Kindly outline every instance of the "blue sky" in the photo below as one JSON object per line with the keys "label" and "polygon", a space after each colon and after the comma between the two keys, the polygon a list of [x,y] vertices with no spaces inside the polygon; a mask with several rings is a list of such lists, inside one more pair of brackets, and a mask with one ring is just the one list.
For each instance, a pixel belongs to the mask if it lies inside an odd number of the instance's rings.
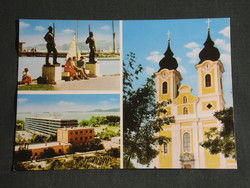
{"label": "blue sky", "polygon": [[[193,89],[193,94],[197,95],[197,71],[195,66],[199,61],[199,53],[204,46],[203,45],[206,40],[208,31],[208,19],[185,19],[181,20],[150,20],[128,21],[123,21],[123,48],[124,58],[130,52],[134,52],[137,58],[137,62],[142,64],[144,68],[144,73],[140,76],[140,80],[137,84],[145,83],[146,78],[159,70],[159,62],[163,56],[167,48],[168,40],[168,31],[170,32],[171,46],[174,56],[177,60],[179,65],[178,69],[181,73],[183,78],[182,83],[190,85]],[[220,59],[224,65],[225,71],[223,75],[223,79],[225,98],[228,106],[232,106],[232,90],[231,67],[231,56],[230,33],[230,18],[220,18],[218,19],[211,19],[210,25],[211,29],[210,32],[212,40],[215,42],[215,46],[219,49],[221,55]]]}
{"label": "blue sky", "polygon": [[[27,46],[45,43],[43,36],[48,32],[48,27],[53,25],[54,22],[55,26],[55,36],[56,44],[59,45],[70,43],[76,30],[77,20],[40,20],[20,19],[19,22],[19,42],[26,42],[24,46]],[[107,40],[112,41],[112,20],[106,21],[87,21],[89,20],[84,21],[78,20],[78,34],[79,42],[84,42],[88,36],[88,26],[90,23],[91,30],[94,34],[95,40]],[[119,28],[119,21],[114,21],[114,28],[116,35],[116,40],[119,40],[120,35]]]}
{"label": "blue sky", "polygon": [[104,109],[102,110],[113,108],[120,108],[120,95],[116,94],[18,94],[17,103],[17,112],[52,112],[75,111],[88,111],[98,109]]}

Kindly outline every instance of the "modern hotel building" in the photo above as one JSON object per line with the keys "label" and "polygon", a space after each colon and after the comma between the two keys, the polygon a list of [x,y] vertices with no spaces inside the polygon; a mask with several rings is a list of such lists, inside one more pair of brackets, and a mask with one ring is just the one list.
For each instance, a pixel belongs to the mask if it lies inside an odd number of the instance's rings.
{"label": "modern hotel building", "polygon": [[78,126],[78,120],[72,119],[58,119],[46,118],[42,118],[29,117],[25,118],[25,129],[33,132],[45,135],[45,136],[54,135],[56,134],[58,129],[60,128],[67,127],[71,127]]}

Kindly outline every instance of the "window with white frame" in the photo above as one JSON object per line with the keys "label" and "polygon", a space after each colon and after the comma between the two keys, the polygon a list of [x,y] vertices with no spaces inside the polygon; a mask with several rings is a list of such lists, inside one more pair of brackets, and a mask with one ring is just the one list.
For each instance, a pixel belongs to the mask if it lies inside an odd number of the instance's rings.
{"label": "window with white frame", "polygon": [[190,151],[190,133],[187,132],[183,134],[183,147],[184,153],[189,153]]}

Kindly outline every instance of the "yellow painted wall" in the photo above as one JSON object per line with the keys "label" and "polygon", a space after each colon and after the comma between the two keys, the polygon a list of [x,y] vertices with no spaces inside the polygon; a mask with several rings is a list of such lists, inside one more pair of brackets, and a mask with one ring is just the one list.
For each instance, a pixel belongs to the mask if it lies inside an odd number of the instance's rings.
{"label": "yellow painted wall", "polygon": [[182,123],[179,125],[184,126],[191,126],[192,124],[192,122],[185,122],[187,123]]}
{"label": "yellow painted wall", "polygon": [[[217,109],[217,102],[215,101],[210,101],[206,102],[203,102],[202,105],[202,110],[204,111],[208,110],[213,110]],[[210,109],[206,107],[208,106],[207,105],[210,103],[212,106]]]}
{"label": "yellow painted wall", "polygon": [[[160,78],[159,81],[159,99],[162,101],[169,99],[171,99],[171,97],[170,92],[171,94],[170,88],[172,88],[170,80],[172,78],[168,77],[167,80],[164,80]],[[168,91],[167,94],[162,94],[162,86],[163,82],[164,82],[167,81],[168,85],[167,84],[168,88],[167,87]]]}
{"label": "yellow painted wall", "polygon": [[210,124],[214,124],[218,122],[218,120],[212,120],[208,121],[204,121],[203,124],[206,125]]}
{"label": "yellow painted wall", "polygon": [[[170,142],[168,148],[168,153],[166,154],[163,153],[163,148],[164,147],[160,146],[159,158],[160,162],[160,167],[163,168],[172,168],[172,142]],[[162,136],[166,136],[172,138],[172,131],[163,131],[159,134]]]}
{"label": "yellow painted wall", "polygon": [[185,104],[178,106],[178,115],[183,115],[183,108],[186,107],[187,107],[188,111],[188,112],[187,116],[189,114],[193,114],[194,112],[194,104]]}
{"label": "yellow painted wall", "polygon": [[183,99],[185,95],[187,98],[187,103],[192,103],[196,102],[198,98],[195,96],[191,94],[193,93],[187,92],[183,93],[180,93],[178,97],[174,100],[174,104],[178,104],[176,105],[181,104],[183,104]]}
{"label": "yellow painted wall", "polygon": [[211,87],[205,87],[205,75],[209,73],[207,73],[208,72],[202,71],[202,92],[203,94],[207,94],[214,93],[215,91],[215,81],[216,77],[215,74],[215,70],[213,69],[209,74],[211,75]]}
{"label": "yellow painted wall", "polygon": [[[219,168],[220,166],[220,158],[219,154],[214,155],[210,154],[210,152],[206,149],[204,149],[205,162],[206,168]],[[209,131],[210,128],[206,127],[205,129],[204,127],[204,133],[208,131]],[[205,138],[205,133],[204,135],[204,140]]]}

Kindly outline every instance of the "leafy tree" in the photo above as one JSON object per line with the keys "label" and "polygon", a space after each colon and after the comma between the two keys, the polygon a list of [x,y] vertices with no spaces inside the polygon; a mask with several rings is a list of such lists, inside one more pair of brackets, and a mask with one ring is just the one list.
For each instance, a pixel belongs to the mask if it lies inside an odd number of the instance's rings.
{"label": "leafy tree", "polygon": [[45,136],[33,134],[31,139],[31,143],[44,143],[46,141],[47,137]]}
{"label": "leafy tree", "polygon": [[207,132],[205,132],[206,139],[205,141],[201,143],[201,146],[207,149],[208,149],[211,154],[216,154],[220,153],[224,154],[225,157],[230,157],[236,158],[236,148],[234,132],[233,112],[233,108],[231,107],[214,113],[214,117],[221,121],[222,125],[223,125],[221,130],[218,130],[218,128],[212,128]]}
{"label": "leafy tree", "polygon": [[48,158],[55,157],[57,155],[54,149],[49,147],[50,148],[44,149],[44,152],[41,152],[40,157],[43,158]]}
{"label": "leafy tree", "polygon": [[15,151],[15,155],[14,157],[15,161],[21,162],[22,161],[27,161],[31,159],[29,158],[33,155],[32,154],[31,150],[25,149],[26,148],[23,148],[19,149],[16,153]]}
{"label": "leafy tree", "polygon": [[141,65],[142,64],[136,65],[135,54],[131,52],[127,55],[128,59],[128,63],[123,63],[123,107],[123,114],[124,150],[124,157],[127,161],[127,165],[123,167],[128,168],[131,158],[136,158],[138,163],[145,165],[149,165],[152,160],[158,155],[158,151],[155,149],[158,144],[160,145],[169,143],[171,139],[167,137],[163,136],[156,136],[162,129],[162,125],[167,124],[174,123],[174,116],[164,116],[167,111],[163,109],[172,101],[168,101],[160,103],[155,103],[155,94],[156,92],[154,82],[154,77],[147,78],[146,83],[136,89],[133,88],[133,84],[139,79],[139,75],[143,69]]}
{"label": "leafy tree", "polygon": [[100,139],[105,140],[111,140],[111,137],[119,136],[120,135],[119,131],[117,132],[116,132],[107,128],[106,128],[101,132],[96,135],[100,137]]}
{"label": "leafy tree", "polygon": [[79,126],[84,127],[89,126],[90,125],[90,121],[88,120],[81,120],[83,121],[79,122]]}
{"label": "leafy tree", "polygon": [[22,120],[16,120],[16,129],[19,130],[23,130],[24,128],[24,124],[26,123]]}
{"label": "leafy tree", "polygon": [[51,135],[45,139],[47,143],[48,142],[52,142],[57,141],[57,134],[53,134],[55,135]]}

